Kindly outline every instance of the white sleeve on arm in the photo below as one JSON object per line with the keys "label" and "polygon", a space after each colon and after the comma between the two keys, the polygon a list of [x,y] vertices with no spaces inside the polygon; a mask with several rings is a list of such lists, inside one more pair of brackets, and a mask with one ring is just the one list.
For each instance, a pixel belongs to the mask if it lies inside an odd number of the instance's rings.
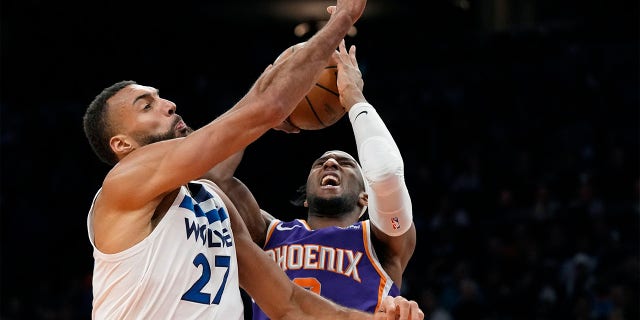
{"label": "white sleeve on arm", "polygon": [[410,227],[412,223],[412,205],[404,177],[404,164],[399,150],[388,129],[374,108],[368,103],[357,103],[349,110],[349,117],[354,133],[359,159],[365,179],[365,190],[369,194],[368,203],[369,218],[374,225],[388,235],[395,236],[404,234]]}

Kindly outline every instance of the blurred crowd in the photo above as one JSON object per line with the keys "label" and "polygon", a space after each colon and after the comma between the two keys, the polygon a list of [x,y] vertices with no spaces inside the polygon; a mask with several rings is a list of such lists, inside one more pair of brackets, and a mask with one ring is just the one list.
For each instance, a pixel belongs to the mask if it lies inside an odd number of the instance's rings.
{"label": "blurred crowd", "polygon": [[[450,57],[450,63],[442,66],[425,66],[420,73],[431,79],[426,86],[394,91],[406,93],[404,97],[385,96],[383,105],[411,105],[411,122],[403,115],[397,115],[392,124],[405,158],[418,231],[418,246],[405,280],[404,295],[418,299],[430,320],[571,319],[615,320],[640,318],[640,238],[639,121],[637,43],[626,47],[595,42],[568,41],[562,34],[553,36],[527,33],[495,38],[474,48],[474,55],[483,62],[465,60],[463,56]],[[380,90],[389,83],[380,83]]]}

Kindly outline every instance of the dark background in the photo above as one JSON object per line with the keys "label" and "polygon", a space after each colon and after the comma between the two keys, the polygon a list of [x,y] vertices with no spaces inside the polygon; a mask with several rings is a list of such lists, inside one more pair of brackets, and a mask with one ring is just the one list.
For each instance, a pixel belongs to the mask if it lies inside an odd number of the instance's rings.
{"label": "dark background", "polygon": [[[402,152],[420,241],[405,276],[402,295],[418,301],[429,319],[638,319],[640,315],[638,105],[638,1],[502,0],[371,1],[348,44],[356,44],[365,82],[365,94],[386,122]],[[85,107],[101,89],[119,80],[133,80],[161,89],[161,95],[177,103],[179,112],[192,127],[202,126],[238,101],[268,63],[290,45],[307,39],[324,16],[325,1],[207,1],[185,0],[179,2],[57,1],[2,1],[0,25],[1,237],[0,319],[88,319],[90,314],[92,257],[86,229],[86,214],[93,196],[109,167],[97,160],[84,137],[81,120]],[[355,154],[353,137],[346,117],[330,128],[293,135],[271,131],[249,147],[238,173],[265,209],[283,219],[305,216],[304,212],[288,203],[305,180],[310,163],[326,149],[342,149]],[[298,38],[292,31],[298,23],[310,23],[311,32]]]}

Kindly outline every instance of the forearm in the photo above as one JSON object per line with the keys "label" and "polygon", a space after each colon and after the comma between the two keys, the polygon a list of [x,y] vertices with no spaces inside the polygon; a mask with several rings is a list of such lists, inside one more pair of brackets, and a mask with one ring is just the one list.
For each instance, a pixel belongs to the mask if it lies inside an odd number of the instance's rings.
{"label": "forearm", "polygon": [[293,313],[282,319],[301,320],[307,319],[312,320],[334,320],[338,319],[353,320],[370,320],[374,318],[371,314],[356,310],[341,306],[317,294],[312,293],[308,290],[296,285],[296,287],[293,291],[291,304],[300,306],[296,313]]}
{"label": "forearm", "polygon": [[267,223],[263,217],[262,212],[257,201],[247,186],[241,181],[235,177],[233,177],[221,187],[234,203],[241,217],[249,232],[254,243],[262,247],[264,244],[266,236]]}
{"label": "forearm", "polygon": [[363,312],[342,307],[324,298],[293,283],[279,267],[262,250],[256,251],[257,247],[253,243],[249,243],[245,237],[239,236],[236,240],[239,268],[240,284],[271,319],[288,320],[322,319],[331,320],[341,319],[356,320],[372,319],[371,315]]}
{"label": "forearm", "polygon": [[404,178],[404,164],[399,150],[394,140],[386,126],[374,108],[369,103],[358,103],[349,110],[349,116],[354,132],[359,157],[369,196],[368,208],[370,221],[386,234],[396,236],[405,233],[410,227],[412,223],[412,212],[411,201]]}
{"label": "forearm", "polygon": [[283,110],[286,118],[297,104],[312,87],[330,58],[335,51],[340,42],[346,35],[353,22],[349,15],[341,11],[333,14],[326,25],[309,39],[305,44],[280,63],[275,64],[272,69],[256,86],[256,92],[263,94],[274,103],[278,103]]}

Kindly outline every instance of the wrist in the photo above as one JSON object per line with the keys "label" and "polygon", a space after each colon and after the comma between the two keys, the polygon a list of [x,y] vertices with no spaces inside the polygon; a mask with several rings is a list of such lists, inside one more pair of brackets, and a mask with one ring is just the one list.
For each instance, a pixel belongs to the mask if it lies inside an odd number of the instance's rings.
{"label": "wrist", "polygon": [[351,112],[350,111],[353,107],[354,106],[360,103],[368,103],[367,101],[362,94],[352,94],[350,95],[349,94],[341,96],[341,101],[347,112]]}
{"label": "wrist", "polygon": [[352,123],[356,120],[357,116],[364,111],[368,112],[367,110],[375,110],[372,105],[365,100],[366,101],[362,101],[354,103],[349,109],[348,114],[349,118]]}

